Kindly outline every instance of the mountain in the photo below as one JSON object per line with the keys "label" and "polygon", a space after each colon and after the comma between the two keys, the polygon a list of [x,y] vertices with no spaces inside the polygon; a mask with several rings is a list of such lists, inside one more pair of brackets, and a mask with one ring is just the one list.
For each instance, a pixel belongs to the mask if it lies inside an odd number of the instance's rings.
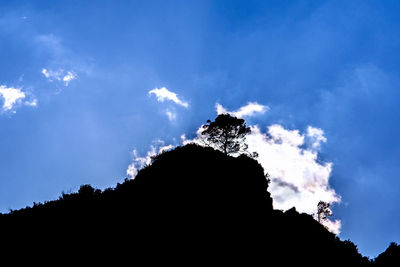
{"label": "mountain", "polygon": [[342,241],[323,227],[309,215],[298,213],[294,208],[285,212],[272,209],[272,199],[268,190],[268,180],[262,167],[256,160],[243,155],[235,158],[226,155],[221,152],[195,145],[187,145],[163,153],[154,158],[152,164],[141,169],[134,180],[128,180],[112,189],[97,190],[88,185],[81,186],[77,193],[64,194],[58,199],[0,215],[0,229],[3,229],[2,242],[11,253],[28,251],[45,255],[57,255],[64,258],[78,255],[97,260],[107,256],[132,262],[145,259],[148,263],[201,264],[262,264],[268,266],[289,266],[293,265],[318,266],[325,264],[353,266],[365,266],[379,263],[372,262],[358,253],[356,245],[349,241]]}

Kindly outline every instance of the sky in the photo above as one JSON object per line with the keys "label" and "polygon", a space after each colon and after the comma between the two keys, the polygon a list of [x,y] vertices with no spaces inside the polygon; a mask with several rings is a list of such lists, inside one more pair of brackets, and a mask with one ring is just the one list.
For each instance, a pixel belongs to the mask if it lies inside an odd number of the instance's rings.
{"label": "sky", "polygon": [[400,1],[236,1],[99,1],[43,1],[0,1],[0,211],[5,212],[48,200],[57,199],[62,193],[75,192],[83,183],[104,189],[135,175],[150,155],[199,138],[198,129],[209,119],[213,120],[218,114],[229,113],[244,118],[253,131],[247,139],[250,149],[259,153],[258,161],[271,176],[271,189],[275,208],[286,209],[293,205],[301,212],[314,213],[318,199],[332,203],[333,216],[328,223],[341,239],[353,241],[363,255],[374,257],[385,250],[391,241],[400,242],[399,216],[400,190],[399,172],[400,145],[395,141],[400,135],[399,116],[400,78]]}

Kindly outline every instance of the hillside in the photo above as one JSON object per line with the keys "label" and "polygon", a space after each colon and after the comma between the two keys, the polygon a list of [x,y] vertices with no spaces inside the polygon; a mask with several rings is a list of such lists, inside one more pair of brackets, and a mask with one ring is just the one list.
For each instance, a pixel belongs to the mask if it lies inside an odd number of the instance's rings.
{"label": "hillside", "polygon": [[243,156],[237,158],[229,157],[218,151],[194,145],[187,145],[164,153],[156,157],[151,165],[142,169],[134,180],[127,180],[113,189],[97,190],[88,185],[82,186],[77,193],[64,194],[57,200],[14,211],[0,216],[0,228],[5,229],[2,240],[18,247],[9,246],[9,249],[28,250],[39,247],[46,252],[55,250],[61,254],[82,253],[99,256],[101,250],[111,254],[123,251],[130,251],[130,255],[121,253],[120,257],[132,257],[136,259],[150,254],[149,260],[193,263],[208,262],[234,263],[255,261],[267,265],[278,262],[284,266],[288,264],[307,264],[307,266],[317,266],[324,262],[349,266],[364,266],[372,264],[359,254],[355,245],[349,241],[342,241],[323,227],[310,216],[305,214],[300,214],[293,209],[285,212],[273,210],[271,197],[268,191],[268,181],[261,166],[253,159]]}

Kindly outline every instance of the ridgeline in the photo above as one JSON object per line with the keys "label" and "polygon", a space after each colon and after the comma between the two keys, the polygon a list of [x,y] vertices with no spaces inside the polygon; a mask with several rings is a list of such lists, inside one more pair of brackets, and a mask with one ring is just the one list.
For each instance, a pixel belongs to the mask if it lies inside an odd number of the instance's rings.
{"label": "ridgeline", "polygon": [[1,242],[7,245],[7,252],[24,254],[28,251],[44,256],[51,255],[61,257],[83,257],[95,260],[108,256],[132,262],[145,259],[148,263],[203,264],[261,264],[267,266],[318,266],[322,265],[353,266],[396,266],[400,255],[398,246],[393,244],[374,261],[359,254],[356,246],[351,241],[342,241],[323,227],[309,215],[298,213],[294,208],[285,212],[273,210],[271,197],[268,191],[268,181],[263,169],[255,160],[245,156],[231,157],[215,150],[194,145],[187,145],[158,155],[151,164],[140,171],[134,180],[128,180],[112,189],[97,190],[88,185],[81,186],[77,193],[64,194],[58,199],[0,215],[0,226],[3,231]]}

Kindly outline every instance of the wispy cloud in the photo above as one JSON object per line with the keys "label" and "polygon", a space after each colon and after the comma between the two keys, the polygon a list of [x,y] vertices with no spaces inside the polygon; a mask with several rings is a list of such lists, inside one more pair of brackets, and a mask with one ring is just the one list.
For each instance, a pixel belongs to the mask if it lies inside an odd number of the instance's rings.
{"label": "wispy cloud", "polygon": [[[35,36],[34,40],[39,46],[42,50],[46,52],[51,54],[59,59],[61,59],[60,57],[64,58],[65,55],[69,53],[68,49],[62,45],[60,38],[53,34],[41,34],[36,36]],[[64,61],[66,60],[65,58]]]}
{"label": "wispy cloud", "polygon": [[308,126],[307,129],[307,136],[310,140],[313,148],[315,149],[319,149],[321,144],[327,142],[327,138],[324,135],[324,131],[321,129]]}
{"label": "wispy cloud", "polygon": [[30,101],[25,101],[24,104],[28,106],[35,107],[37,106],[37,99],[34,99]]}
{"label": "wispy cloud", "polygon": [[73,72],[69,71],[68,71],[66,75],[63,78],[63,80],[66,86],[68,86],[70,81],[71,81],[77,78],[77,74]]}
{"label": "wispy cloud", "polygon": [[159,102],[163,102],[166,100],[168,100],[173,102],[176,104],[184,107],[187,108],[189,107],[189,103],[184,101],[179,98],[178,98],[177,94],[168,90],[167,88],[163,87],[161,88],[156,88],[149,91],[148,94],[150,95],[154,94]]}
{"label": "wispy cloud", "polygon": [[43,68],[41,72],[50,82],[56,81],[63,82],[64,84],[64,86],[68,86],[71,81],[77,79],[77,77],[78,77],[76,73],[72,71],[64,71],[63,69],[53,70],[49,70],[45,68]]}
{"label": "wispy cloud", "polygon": [[[67,87],[71,81],[78,78],[78,74],[83,77],[87,75],[92,75],[94,66],[86,56],[81,54],[77,54],[71,47],[67,47],[60,36],[51,33],[49,34],[40,34],[33,37],[38,52],[47,60],[43,65],[44,67],[42,70],[43,75],[51,81],[58,81]],[[43,69],[47,74],[43,73]]]}
{"label": "wispy cloud", "polygon": [[217,103],[216,104],[216,108],[217,114],[221,114],[228,113],[236,117],[240,118],[253,116],[257,114],[263,114],[270,109],[268,106],[259,104],[260,103],[254,102],[249,102],[248,104],[239,108],[238,110],[234,111],[227,111],[221,104]]}
{"label": "wispy cloud", "polygon": [[171,122],[176,120],[177,115],[176,112],[168,110],[165,111],[167,112],[165,112],[168,118]]}

